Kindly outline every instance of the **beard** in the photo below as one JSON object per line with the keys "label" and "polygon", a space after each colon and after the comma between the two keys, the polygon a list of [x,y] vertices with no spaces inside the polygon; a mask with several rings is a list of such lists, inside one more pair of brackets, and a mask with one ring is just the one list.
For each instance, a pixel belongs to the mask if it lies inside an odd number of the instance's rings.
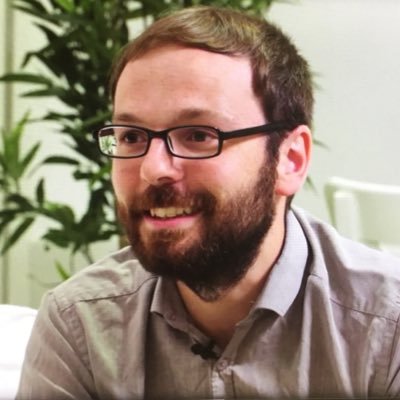
{"label": "beard", "polygon": [[[262,243],[274,220],[276,204],[274,190],[276,178],[275,165],[265,162],[260,169],[255,183],[246,187],[229,199],[219,200],[217,196],[206,190],[180,194],[172,186],[166,185],[158,187],[150,186],[143,194],[135,196],[127,208],[117,201],[119,217],[126,231],[128,239],[136,256],[144,268],[151,273],[181,281],[205,301],[214,301],[221,297],[225,291],[241,280],[256,259]],[[200,223],[196,224],[197,237],[193,238],[189,229],[165,229],[147,233],[146,237],[140,232],[140,226],[145,213],[151,208],[168,207],[191,207],[199,216]]]}

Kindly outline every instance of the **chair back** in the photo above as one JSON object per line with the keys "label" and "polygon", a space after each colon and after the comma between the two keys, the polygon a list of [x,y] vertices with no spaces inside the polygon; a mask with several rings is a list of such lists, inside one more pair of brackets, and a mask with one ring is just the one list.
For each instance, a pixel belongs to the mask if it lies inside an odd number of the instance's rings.
{"label": "chair back", "polygon": [[345,236],[377,248],[384,249],[400,254],[400,186],[361,182],[338,177],[332,177],[325,186],[325,195],[330,216],[332,222],[339,232]]}

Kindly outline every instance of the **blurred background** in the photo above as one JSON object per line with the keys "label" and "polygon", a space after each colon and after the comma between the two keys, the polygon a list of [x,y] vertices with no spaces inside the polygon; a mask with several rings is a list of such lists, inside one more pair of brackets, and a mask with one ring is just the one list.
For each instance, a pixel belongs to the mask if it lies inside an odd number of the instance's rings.
{"label": "blurred background", "polygon": [[[21,75],[10,83],[0,83],[0,127],[4,143],[0,151],[6,155],[4,138],[20,137],[18,155],[22,161],[29,161],[25,156],[30,153],[33,157],[25,170],[17,166],[23,172],[20,177],[2,177],[1,209],[0,243],[2,247],[10,245],[0,258],[0,303],[12,303],[37,307],[44,291],[84,266],[118,248],[120,242],[118,232],[109,225],[93,225],[87,235],[95,239],[93,243],[82,237],[79,241],[67,240],[59,232],[67,232],[76,237],[90,225],[90,221],[98,221],[104,217],[112,220],[112,200],[98,188],[108,179],[108,171],[103,161],[99,161],[100,175],[85,155],[80,157],[74,149],[78,146],[86,147],[73,140],[73,132],[82,131],[106,117],[107,110],[92,102],[94,120],[83,126],[77,121],[80,115],[71,113],[75,99],[71,98],[67,107],[57,96],[34,95],[22,97],[23,93],[51,88],[46,80],[34,82],[32,76],[48,76],[48,71],[38,57],[32,57],[24,68],[20,67],[29,52],[37,51],[45,46],[49,37],[37,24],[43,24],[43,18],[14,9],[11,1],[0,1],[0,76],[10,72],[30,74],[24,81]],[[314,74],[316,103],[313,130],[316,141],[322,142],[324,146],[315,145],[310,175],[313,188],[308,185],[295,197],[295,204],[306,209],[319,218],[329,222],[329,218],[323,188],[330,177],[334,175],[371,182],[400,185],[400,172],[398,157],[400,146],[400,0],[290,0],[265,2],[265,16],[283,29],[292,39],[309,63]],[[136,6],[131,6],[132,20],[128,24],[127,36],[132,37],[152,18],[133,19]],[[36,1],[14,2],[20,5],[44,3],[49,9],[51,4],[57,4],[67,12],[74,0]],[[98,81],[92,95],[107,102],[103,81]],[[125,36],[121,34],[109,47],[110,54]],[[88,46],[94,51],[98,37],[94,34]],[[87,142],[86,148],[94,148],[87,135],[79,137]],[[49,118],[49,111],[61,114],[56,118]],[[68,78],[59,77],[64,85],[68,85]],[[76,87],[77,97],[85,88]],[[23,132],[18,136],[18,121]],[[84,78],[103,79],[101,75]],[[15,196],[16,185],[21,197]],[[109,29],[124,31],[112,25]],[[24,116],[31,121],[22,124]],[[63,129],[70,130],[68,134],[59,132]],[[95,208],[103,201],[104,208]],[[10,158],[17,156],[9,150]],[[94,193],[100,200],[96,203]],[[77,109],[80,103],[76,97]]]}

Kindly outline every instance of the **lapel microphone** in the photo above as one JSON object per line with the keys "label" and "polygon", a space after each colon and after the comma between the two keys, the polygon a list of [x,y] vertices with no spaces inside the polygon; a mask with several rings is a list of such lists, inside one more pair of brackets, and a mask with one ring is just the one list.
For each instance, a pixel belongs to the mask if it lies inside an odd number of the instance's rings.
{"label": "lapel microphone", "polygon": [[207,345],[204,345],[198,342],[197,342],[191,346],[191,350],[193,354],[198,355],[203,359],[205,360],[210,359],[217,359],[218,355],[213,350],[214,345],[215,345],[214,341],[211,340]]}

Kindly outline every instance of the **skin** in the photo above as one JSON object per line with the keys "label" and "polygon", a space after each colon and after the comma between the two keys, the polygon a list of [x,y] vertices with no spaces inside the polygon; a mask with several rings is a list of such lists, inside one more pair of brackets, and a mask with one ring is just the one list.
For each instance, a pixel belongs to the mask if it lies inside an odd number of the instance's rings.
{"label": "skin", "polygon": [[[226,131],[264,124],[266,119],[259,100],[252,90],[252,73],[249,60],[243,57],[235,57],[189,48],[168,45],[151,51],[126,65],[117,84],[114,105],[113,123],[134,124],[156,130],[160,130],[179,125],[191,124],[210,125]],[[265,135],[256,135],[225,141],[222,153],[217,157],[204,160],[187,160],[174,157],[167,153],[163,140],[153,139],[148,153],[142,158],[113,161],[112,178],[116,196],[121,207],[128,207],[134,193],[142,193],[150,186],[168,185],[183,193],[205,187],[221,200],[237,195],[244,188],[255,183],[260,166],[266,162]],[[293,130],[281,145],[275,189],[276,201],[276,217],[260,248],[259,255],[242,280],[214,302],[205,302],[181,281],[176,283],[185,306],[199,328],[211,337],[222,347],[227,344],[233,333],[235,324],[246,316],[264,284],[269,271],[278,257],[283,244],[285,229],[284,221],[286,198],[299,190],[305,179],[310,159],[311,135],[308,127],[302,125]],[[182,250],[198,236],[202,214],[197,214],[163,220],[148,217],[141,219],[140,232],[145,241],[154,231],[165,229],[183,229],[185,233],[180,240],[170,245]]]}

